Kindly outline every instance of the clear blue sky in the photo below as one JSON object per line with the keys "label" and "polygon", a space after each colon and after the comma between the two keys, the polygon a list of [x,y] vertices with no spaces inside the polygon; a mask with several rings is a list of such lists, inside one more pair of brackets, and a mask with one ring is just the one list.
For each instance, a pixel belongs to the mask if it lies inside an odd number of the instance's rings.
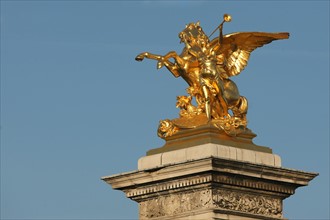
{"label": "clear blue sky", "polygon": [[166,69],[156,70],[156,62],[148,60],[138,64],[134,59],[139,52],[147,51],[163,54],[171,50],[180,52],[183,46],[179,44],[178,34],[187,23],[200,21],[205,32],[210,34],[220,22],[224,13],[232,14],[232,23],[225,23],[224,33],[240,31],[291,32],[290,40],[276,41],[253,52],[248,66],[240,75],[233,78],[239,87],[241,94],[248,98],[250,105],[248,116],[249,127],[259,136],[254,140],[255,144],[271,147],[275,153],[281,156],[283,167],[321,173],[308,187],[299,188],[294,196],[285,200],[285,217],[292,219],[329,219],[329,1],[139,1],[1,1],[1,6],[1,219],[137,219],[138,211],[136,203],[126,198],[124,193],[112,190],[99,177],[137,169],[137,160],[150,149],[162,146],[164,142],[156,136],[158,120],[178,117],[178,111],[175,107],[176,95],[185,95],[186,83],[181,79],[175,79]]}

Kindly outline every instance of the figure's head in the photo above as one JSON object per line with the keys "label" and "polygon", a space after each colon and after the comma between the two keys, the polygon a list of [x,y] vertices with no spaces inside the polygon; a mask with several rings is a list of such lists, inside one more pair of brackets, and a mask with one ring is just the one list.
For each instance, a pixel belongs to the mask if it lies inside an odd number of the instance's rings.
{"label": "figure's head", "polygon": [[183,31],[179,33],[179,37],[181,41],[182,42],[183,42],[192,46],[197,44],[202,45],[204,44],[205,45],[209,43],[209,39],[200,26],[200,22],[196,22],[198,23],[191,23],[185,26],[187,27],[183,30]]}

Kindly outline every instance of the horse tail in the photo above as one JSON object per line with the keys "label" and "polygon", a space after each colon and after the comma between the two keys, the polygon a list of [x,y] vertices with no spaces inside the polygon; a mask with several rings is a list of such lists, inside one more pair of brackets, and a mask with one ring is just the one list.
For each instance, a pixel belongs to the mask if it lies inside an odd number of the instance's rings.
{"label": "horse tail", "polygon": [[232,109],[234,116],[242,118],[246,118],[245,117],[247,113],[248,107],[248,103],[247,99],[243,96],[240,96],[240,97],[236,105]]}

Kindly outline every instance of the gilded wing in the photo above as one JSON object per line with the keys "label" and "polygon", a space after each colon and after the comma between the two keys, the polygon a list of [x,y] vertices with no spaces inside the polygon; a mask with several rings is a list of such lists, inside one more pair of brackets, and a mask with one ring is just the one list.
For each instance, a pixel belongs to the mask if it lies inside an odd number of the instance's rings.
{"label": "gilded wing", "polygon": [[211,41],[211,47],[216,54],[218,62],[223,64],[226,72],[227,77],[238,75],[246,66],[251,52],[257,48],[269,43],[275,40],[285,39],[289,39],[289,33],[285,32],[279,33],[250,32],[249,32],[239,32],[225,35],[224,34],[221,45],[219,43],[219,38],[216,38]]}

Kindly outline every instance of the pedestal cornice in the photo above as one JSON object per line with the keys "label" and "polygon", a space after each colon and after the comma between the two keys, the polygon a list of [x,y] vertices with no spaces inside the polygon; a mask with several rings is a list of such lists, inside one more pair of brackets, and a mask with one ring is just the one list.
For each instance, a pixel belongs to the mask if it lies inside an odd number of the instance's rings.
{"label": "pedestal cornice", "polygon": [[232,218],[249,219],[283,219],[282,206],[282,201],[294,193],[296,188],[302,186],[306,186],[317,174],[290,169],[247,162],[214,157],[209,157],[148,169],[140,170],[101,178],[115,189],[124,191],[127,197],[139,203],[140,205],[140,219],[185,219],[189,216],[192,219],[228,219]]}
{"label": "pedestal cornice", "polygon": [[[254,179],[289,185],[295,187],[306,186],[311,179],[318,175],[317,173],[306,172],[297,170],[263,165],[226,159],[210,157],[202,159],[175,164],[146,170],[129,172],[116,175],[102,177],[103,180],[112,185],[114,189],[124,190],[133,186],[143,186],[148,183],[149,184],[156,183],[163,181],[177,180],[179,178],[187,177],[191,175],[202,174],[218,174],[230,176],[234,175],[236,179],[235,181],[239,186],[237,175],[252,180]],[[213,175],[209,175],[207,179],[201,175],[199,180],[195,179],[196,185],[202,182],[215,181],[219,179],[219,177]],[[185,178],[184,183],[180,184],[189,184],[189,178]],[[175,185],[181,185],[176,182]],[[241,182],[241,184],[250,184]]]}

